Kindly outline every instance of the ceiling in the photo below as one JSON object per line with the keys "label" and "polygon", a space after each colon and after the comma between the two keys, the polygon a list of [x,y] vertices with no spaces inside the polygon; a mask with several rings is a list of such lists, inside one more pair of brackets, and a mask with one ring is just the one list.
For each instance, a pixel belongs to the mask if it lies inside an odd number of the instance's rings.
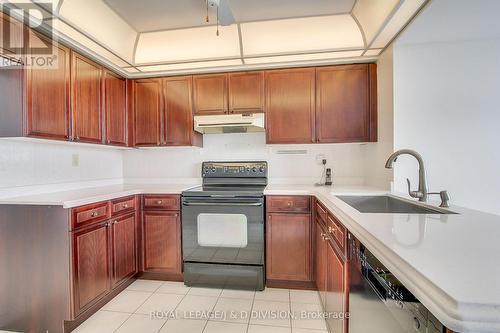
{"label": "ceiling", "polygon": [[[125,20],[138,32],[143,32],[193,27],[205,25],[206,5],[206,0],[104,0],[106,4]],[[355,0],[324,0],[308,1],[306,6],[303,0],[228,0],[232,12],[237,22],[242,22],[311,16],[327,15],[343,13],[349,13],[353,7]],[[215,17],[214,10],[210,10],[210,16]]]}
{"label": "ceiling", "polygon": [[[235,20],[233,24],[219,28],[220,34],[216,36],[215,11],[210,11],[210,23],[205,22],[207,0],[9,0],[11,6],[21,7],[20,2],[35,2],[45,17],[39,29],[52,32],[54,36],[128,77],[139,77],[253,69],[373,61],[429,0],[225,0]],[[36,23],[37,12],[29,12]]]}

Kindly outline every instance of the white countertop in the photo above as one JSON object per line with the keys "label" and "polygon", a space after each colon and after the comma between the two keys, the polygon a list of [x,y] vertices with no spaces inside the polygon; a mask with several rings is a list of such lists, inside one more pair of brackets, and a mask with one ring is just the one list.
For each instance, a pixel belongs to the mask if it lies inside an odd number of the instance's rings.
{"label": "white countertop", "polygon": [[[267,195],[315,195],[349,230],[358,239],[391,270],[402,283],[447,327],[460,333],[493,332],[500,332],[500,267],[496,255],[500,253],[500,216],[457,207],[450,207],[457,215],[387,214],[371,214],[361,213],[337,198],[334,194],[383,194],[388,192],[363,186],[321,187],[302,185],[269,185],[264,192]],[[0,204],[57,205],[70,208],[87,204],[137,194],[178,194],[197,185],[190,184],[132,184],[130,185],[113,185],[15,197],[0,200]]]}
{"label": "white countertop", "polygon": [[323,187],[283,185],[270,186],[264,192],[269,195],[314,194],[384,265],[447,327],[460,333],[500,332],[500,267],[497,256],[500,252],[500,216],[452,206],[450,210],[460,214],[457,215],[393,214],[375,214],[361,213],[336,197],[335,194],[381,194],[387,192],[365,187]]}
{"label": "white countertop", "polygon": [[144,194],[179,194],[183,191],[198,186],[191,184],[123,184],[119,185],[114,185],[76,189],[71,190],[31,195],[26,195],[9,198],[0,199],[0,204],[38,205],[50,205],[63,206],[63,208],[71,208],[102,201],[110,200],[131,195]]}

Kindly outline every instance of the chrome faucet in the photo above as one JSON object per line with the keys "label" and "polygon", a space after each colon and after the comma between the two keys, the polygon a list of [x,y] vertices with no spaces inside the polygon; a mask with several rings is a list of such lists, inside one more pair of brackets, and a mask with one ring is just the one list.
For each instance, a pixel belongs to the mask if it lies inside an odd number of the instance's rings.
{"label": "chrome faucet", "polygon": [[407,179],[408,188],[408,192],[410,196],[414,198],[418,198],[422,202],[427,202],[428,190],[426,180],[426,176],[424,164],[422,156],[417,152],[413,150],[407,149],[403,149],[395,152],[389,157],[386,163],[385,168],[392,169],[394,163],[400,155],[406,154],[414,157],[417,159],[419,166],[419,185],[417,191],[412,191],[410,181],[411,180]]}

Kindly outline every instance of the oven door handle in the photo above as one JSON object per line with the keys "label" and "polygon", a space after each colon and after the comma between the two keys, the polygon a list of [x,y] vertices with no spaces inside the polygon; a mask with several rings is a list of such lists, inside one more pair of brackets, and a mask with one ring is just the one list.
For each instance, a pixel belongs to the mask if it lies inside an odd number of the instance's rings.
{"label": "oven door handle", "polygon": [[204,202],[183,202],[182,204],[185,206],[246,206],[259,207],[263,205],[263,203],[262,202],[250,203],[224,203]]}

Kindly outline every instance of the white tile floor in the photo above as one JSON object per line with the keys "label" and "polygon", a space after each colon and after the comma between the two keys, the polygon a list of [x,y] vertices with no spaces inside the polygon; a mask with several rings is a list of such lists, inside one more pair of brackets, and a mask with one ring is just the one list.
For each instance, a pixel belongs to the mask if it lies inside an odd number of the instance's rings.
{"label": "white tile floor", "polygon": [[[327,333],[326,322],[322,319],[300,319],[303,313],[317,314],[321,310],[317,291],[305,291],[267,288],[264,292],[258,292],[187,287],[182,282],[166,282],[146,280],[137,280],[74,331],[80,333],[194,333]],[[281,318],[269,318],[279,313]],[[211,312],[212,316],[206,316]],[[290,312],[294,317],[288,315]]]}

